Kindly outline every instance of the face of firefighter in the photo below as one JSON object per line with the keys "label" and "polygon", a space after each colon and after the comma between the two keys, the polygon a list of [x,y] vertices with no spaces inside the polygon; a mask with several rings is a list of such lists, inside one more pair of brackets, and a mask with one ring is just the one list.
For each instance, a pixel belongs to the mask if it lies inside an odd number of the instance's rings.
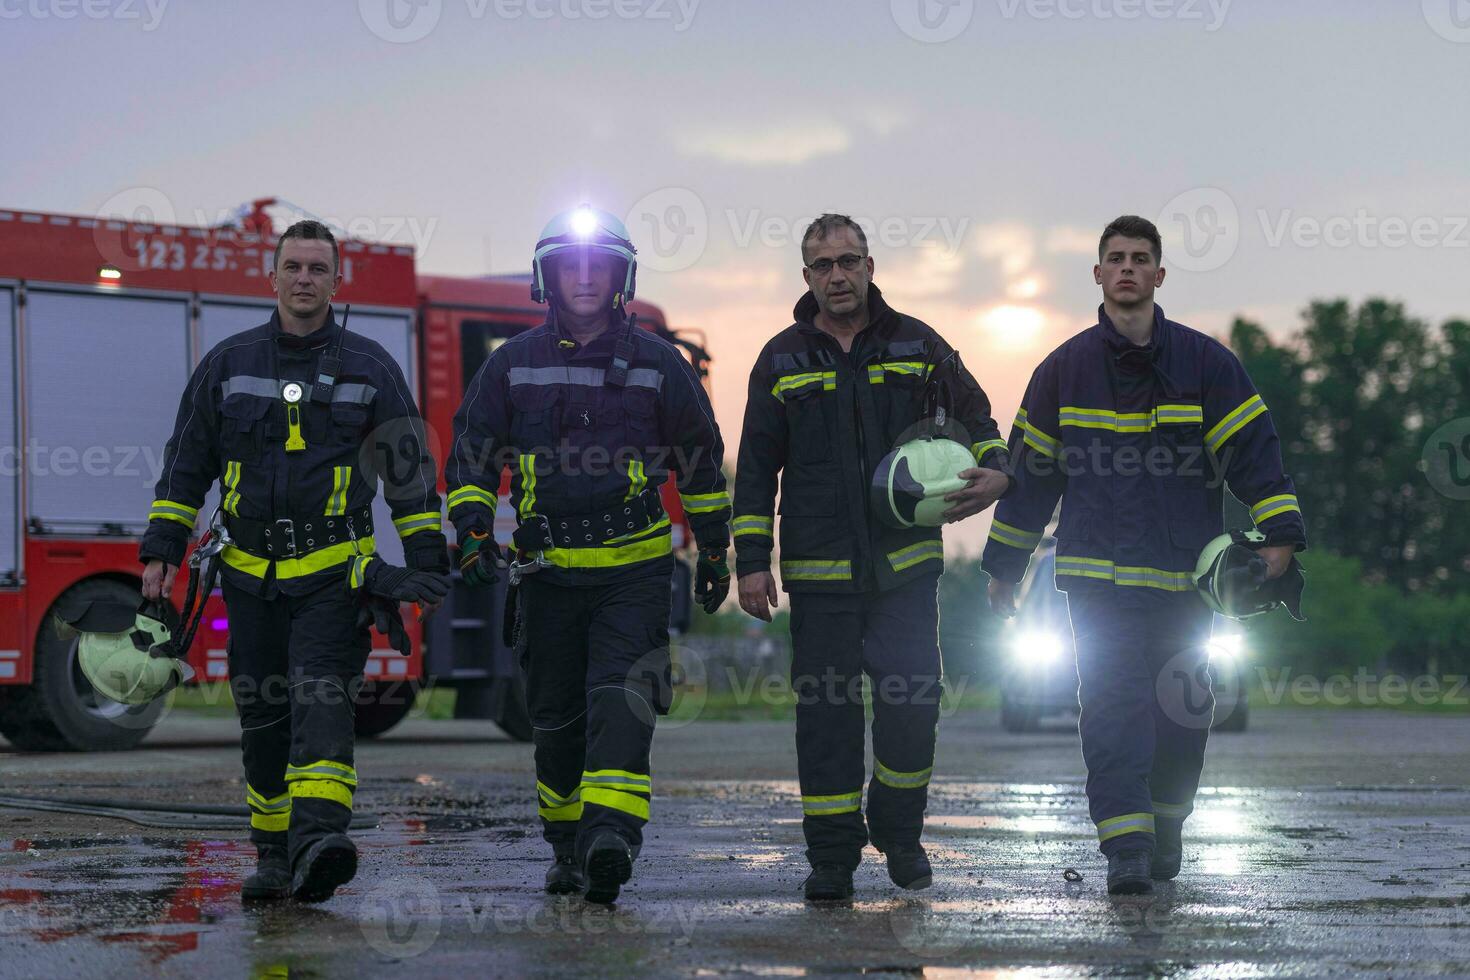
{"label": "face of firefighter", "polygon": [[623,284],[619,278],[623,273],[622,263],[607,252],[577,249],[559,254],[549,263],[554,300],[563,314],[590,324],[608,318],[613,308],[616,291]]}
{"label": "face of firefighter", "polygon": [[857,317],[866,310],[869,285],[873,277],[875,263],[852,229],[844,227],[819,240],[808,241],[803,247],[804,259],[803,278],[811,290],[821,312],[831,317],[845,319]]}
{"label": "face of firefighter", "polygon": [[276,258],[276,264],[269,277],[283,314],[289,314],[298,320],[308,320],[324,311],[342,282],[342,277],[335,265],[332,246],[327,241],[296,239],[292,238],[283,242]]}
{"label": "face of firefighter", "polygon": [[1167,271],[1154,260],[1151,243],[1145,239],[1127,238],[1117,234],[1108,240],[1099,264],[1095,266],[1095,281],[1102,287],[1105,299],[1117,307],[1125,309],[1152,308],[1156,289],[1163,284]]}

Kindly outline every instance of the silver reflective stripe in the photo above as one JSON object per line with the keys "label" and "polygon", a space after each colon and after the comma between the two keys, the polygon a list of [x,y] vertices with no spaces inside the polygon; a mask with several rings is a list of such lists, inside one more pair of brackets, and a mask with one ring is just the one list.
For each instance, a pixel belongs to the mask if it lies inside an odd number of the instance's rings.
{"label": "silver reflective stripe", "polygon": [[370,404],[377,392],[375,386],[356,383],[334,385],[332,403]]}
{"label": "silver reflective stripe", "polygon": [[[605,382],[605,371],[599,368],[577,367],[563,367],[512,367],[509,372],[509,384],[539,386],[568,385],[587,387],[603,387]],[[661,390],[663,377],[659,370],[647,368],[636,368],[628,371],[626,385],[630,387],[642,387]]]}
{"label": "silver reflective stripe", "polygon": [[234,394],[247,394],[270,399],[277,399],[280,394],[280,383],[275,379],[241,375],[226,379],[222,382],[221,391],[222,398],[226,398]]}

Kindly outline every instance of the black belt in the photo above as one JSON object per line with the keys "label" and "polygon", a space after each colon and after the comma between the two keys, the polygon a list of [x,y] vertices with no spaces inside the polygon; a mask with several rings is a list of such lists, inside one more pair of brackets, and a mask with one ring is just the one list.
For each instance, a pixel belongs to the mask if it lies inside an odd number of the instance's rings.
{"label": "black belt", "polygon": [[665,513],[658,488],[643,490],[637,497],[605,509],[577,515],[563,516],[534,515],[524,520],[513,534],[513,542],[518,549],[526,551],[540,551],[550,548],[571,548],[597,546],[612,538],[631,534],[649,527],[663,519]]}
{"label": "black belt", "polygon": [[278,519],[273,521],[258,521],[225,514],[225,524],[234,545],[253,555],[274,560],[295,559],[315,551],[351,540],[367,538],[373,534],[371,507],[365,506],[345,515],[331,516],[317,515]]}

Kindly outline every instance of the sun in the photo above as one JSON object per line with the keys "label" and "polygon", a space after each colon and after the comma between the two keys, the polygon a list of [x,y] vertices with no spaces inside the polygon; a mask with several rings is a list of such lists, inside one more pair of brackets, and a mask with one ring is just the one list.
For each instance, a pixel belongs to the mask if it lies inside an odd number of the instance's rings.
{"label": "sun", "polygon": [[1034,346],[1041,335],[1045,325],[1045,316],[1040,310],[1030,306],[1011,304],[1001,304],[982,311],[975,320],[989,335],[991,340],[1002,348],[1025,349]]}

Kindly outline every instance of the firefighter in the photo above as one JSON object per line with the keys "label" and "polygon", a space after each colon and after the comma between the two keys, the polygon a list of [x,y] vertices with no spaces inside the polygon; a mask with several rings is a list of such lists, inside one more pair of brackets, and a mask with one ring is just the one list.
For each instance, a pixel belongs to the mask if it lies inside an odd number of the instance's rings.
{"label": "firefighter", "polygon": [[[218,478],[222,497],[216,513],[231,543],[220,552],[222,589],[230,620],[228,659],[232,692],[240,716],[247,799],[259,864],[242,889],[243,898],[323,900],[356,874],[356,849],[347,836],[355,791],[353,695],[370,647],[369,618],[385,623],[395,620],[398,600],[420,602],[429,611],[447,591],[448,558],[433,460],[425,448],[422,422],[403,373],[381,345],[338,324],[330,301],[343,280],[337,243],[328,228],[313,220],[288,227],[277,243],[270,280],[279,304],[267,323],[222,341],[198,365],[183,395],[140,551],[145,599],[168,596],[205,495]],[[380,479],[409,568],[392,570],[375,555],[375,533],[371,510]],[[380,443],[394,447],[395,459],[379,459],[371,449]],[[400,621],[392,629],[406,652]]]}
{"label": "firefighter", "polygon": [[992,606],[1002,617],[1014,614],[1016,586],[1060,499],[1055,587],[1067,593],[1079,672],[1080,726],[1090,812],[1108,868],[1109,893],[1144,894],[1179,872],[1182,857],[1182,829],[1197,790],[1213,706],[1205,653],[1212,615],[1191,581],[1202,548],[1222,531],[1222,483],[1247,504],[1263,539],[1258,550],[1272,580],[1282,575],[1305,544],[1304,525],[1292,481],[1283,471],[1278,437],[1269,412],[1237,358],[1222,344],[1166,317],[1153,298],[1165,279],[1158,230],[1145,219],[1126,215],[1110,224],[1102,235],[1095,278],[1104,293],[1096,324],[1063,343],[1034,370],[1009,440],[1017,487],[998,507],[983,558]]}
{"label": "firefighter", "polygon": [[[940,701],[941,656],[938,641],[937,583],[943,564],[941,528],[916,526],[903,530],[881,524],[870,502],[869,484],[888,451],[911,436],[924,417],[930,382],[941,382],[953,393],[952,415],[972,460],[942,517],[953,522],[978,513],[1008,491],[1008,455],[983,391],[950,346],[928,325],[890,308],[872,279],[874,268],[863,230],[847,216],[827,214],[814,221],[802,236],[803,277],[809,289],[795,305],[794,322],[766,344],[752,369],[737,468],[734,520],[739,600],[746,613],[768,622],[778,601],[771,565],[778,475],[780,482],[782,588],[790,594],[798,769],[810,873],[803,886],[811,901],[842,900],[853,895],[853,874],[868,839],[886,856],[888,874],[899,887],[918,889],[930,885],[933,874],[920,838],[933,762]],[[874,769],[863,813],[865,712],[860,687],[864,671],[872,685]]]}
{"label": "firefighter", "polygon": [[454,423],[454,440],[446,475],[449,510],[461,546],[460,567],[471,586],[492,583],[501,557],[492,534],[501,469],[509,466],[516,527],[510,575],[519,606],[520,650],[533,733],[539,817],[553,856],[545,891],[607,904],[615,901],[642,846],[651,797],[650,750],[656,717],[670,707],[668,628],[671,609],[672,527],[659,493],[664,480],[674,478],[698,548],[696,598],[712,614],[728,594],[729,499],[722,471],[723,443],[707,396],[693,369],[676,347],[638,325],[627,309],[637,283],[635,249],[623,224],[610,214],[584,206],[554,217],[542,233],[532,258],[532,300],[550,305],[546,322],[495,348],[472,380]]}

